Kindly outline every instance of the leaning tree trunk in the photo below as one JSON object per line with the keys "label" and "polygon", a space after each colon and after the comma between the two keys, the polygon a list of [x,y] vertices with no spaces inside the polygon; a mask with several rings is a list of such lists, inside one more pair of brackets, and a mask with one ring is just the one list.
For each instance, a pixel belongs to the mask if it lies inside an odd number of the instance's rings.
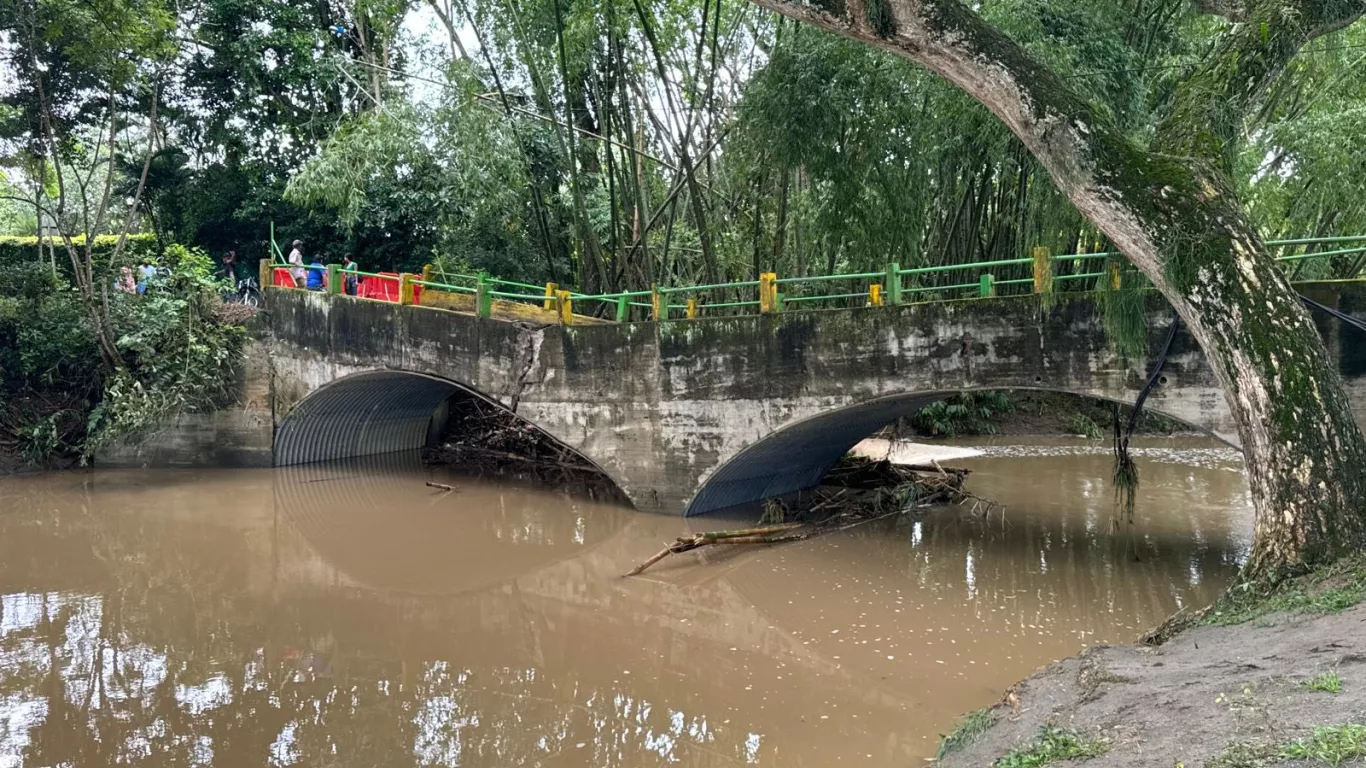
{"label": "leaning tree trunk", "polygon": [[1240,19],[1182,83],[1150,149],[1133,144],[1105,115],[1072,92],[1060,78],[957,0],[820,0],[821,6],[792,0],[750,0],[756,4],[909,58],[940,74],[985,105],[1023,141],[1081,213],[1098,226],[1171,303],[1201,345],[1224,391],[1238,427],[1257,515],[1253,551],[1244,573],[1263,580],[1352,553],[1366,543],[1366,443],[1353,419],[1342,382],[1300,300],[1250,224],[1228,181],[1235,142],[1248,109],[1307,40],[1351,23],[1366,12],[1366,0],[1251,0],[1236,4]]}

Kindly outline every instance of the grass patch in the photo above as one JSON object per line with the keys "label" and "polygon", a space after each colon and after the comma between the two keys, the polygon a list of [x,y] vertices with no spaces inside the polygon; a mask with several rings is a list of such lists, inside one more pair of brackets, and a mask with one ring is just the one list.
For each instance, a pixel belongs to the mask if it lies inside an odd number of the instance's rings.
{"label": "grass patch", "polygon": [[1256,745],[1245,743],[1233,743],[1228,745],[1222,753],[1204,762],[1204,768],[1263,768],[1280,761],[1280,748],[1273,745]]}
{"label": "grass patch", "polygon": [[1353,556],[1299,577],[1283,581],[1268,589],[1258,589],[1256,585],[1248,583],[1235,586],[1204,616],[1203,623],[1224,626],[1240,624],[1259,619],[1273,613],[1294,613],[1327,614],[1338,613],[1361,602],[1366,596],[1366,558]]}
{"label": "grass patch", "polygon": [[1338,766],[1349,760],[1366,757],[1366,726],[1354,724],[1315,727],[1309,738],[1290,742],[1282,749],[1280,756],[1286,759],[1315,760],[1331,766]]}
{"label": "grass patch", "polygon": [[962,749],[974,741],[996,722],[996,716],[990,707],[984,707],[968,713],[960,718],[955,727],[950,733],[942,737],[936,756],[937,760]]}
{"label": "grass patch", "polygon": [[1067,422],[1067,431],[1073,434],[1085,437],[1091,439],[1098,439],[1102,437],[1103,433],[1099,425],[1091,418],[1085,414],[1077,413],[1073,413],[1069,418]]}
{"label": "grass patch", "polygon": [[1308,738],[1291,741],[1281,745],[1256,745],[1244,743],[1232,743],[1219,755],[1205,762],[1204,768],[1262,768],[1291,760],[1309,761],[1317,765],[1339,766],[1348,761],[1366,757],[1366,726],[1355,724],[1316,727]]}
{"label": "grass patch", "polygon": [[1051,726],[1042,726],[1031,745],[1014,750],[993,763],[993,768],[1037,768],[1056,762],[1079,759],[1089,759],[1105,754],[1109,749],[1109,744],[1104,739],[1085,740],[1075,731],[1059,729]]}
{"label": "grass patch", "polygon": [[1337,672],[1331,670],[1322,673],[1308,680],[1303,681],[1302,685],[1311,690],[1316,691],[1332,693],[1339,693],[1341,690],[1341,682]]}

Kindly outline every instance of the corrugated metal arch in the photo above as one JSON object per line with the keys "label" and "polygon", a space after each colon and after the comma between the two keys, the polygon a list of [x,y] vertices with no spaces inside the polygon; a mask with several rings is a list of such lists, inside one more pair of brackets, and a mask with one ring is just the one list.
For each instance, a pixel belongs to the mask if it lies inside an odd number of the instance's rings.
{"label": "corrugated metal arch", "polygon": [[815,486],[830,468],[858,442],[884,425],[939,397],[938,393],[916,393],[881,399],[828,411],[780,429],[742,451],[707,477],[685,511],[685,516],[702,514]]}
{"label": "corrugated metal arch", "polygon": [[[508,410],[503,404],[457,382],[416,372],[397,370],[379,370],[346,375],[320,387],[294,407],[275,430],[273,466],[282,467],[419,450],[425,445],[432,416],[441,403],[455,393],[462,392],[500,409]],[[621,482],[592,458],[547,432],[534,423],[517,417],[557,443],[574,452],[615,485],[620,498],[629,498],[623,491]]]}
{"label": "corrugated metal arch", "polygon": [[[743,450],[702,480],[701,486],[684,512],[685,516],[698,515],[814,487],[836,462],[860,441],[885,425],[937,399],[974,389],[962,389],[909,393],[885,397],[858,404],[833,409],[779,429]],[[1144,410],[1163,415],[1235,447],[1224,438],[1204,428],[1176,418],[1153,408],[1150,400]],[[1103,399],[1064,390],[1041,387],[994,387],[990,389],[1013,391],[1034,390],[1059,392],[1080,397]]]}
{"label": "corrugated metal arch", "polygon": [[274,441],[274,466],[286,466],[419,449],[423,447],[431,417],[440,403],[457,391],[473,392],[452,382],[420,374],[400,371],[374,371],[345,376],[323,386],[296,405],[277,428]]}

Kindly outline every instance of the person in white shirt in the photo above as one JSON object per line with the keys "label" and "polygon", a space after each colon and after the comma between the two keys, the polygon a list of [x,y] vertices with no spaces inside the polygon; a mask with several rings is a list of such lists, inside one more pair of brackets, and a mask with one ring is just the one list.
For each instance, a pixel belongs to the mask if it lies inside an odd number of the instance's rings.
{"label": "person in white shirt", "polygon": [[291,266],[290,273],[294,281],[295,287],[305,287],[306,275],[307,270],[304,269],[304,257],[302,251],[302,242],[299,240],[294,240],[292,244],[293,249],[288,256],[288,262]]}

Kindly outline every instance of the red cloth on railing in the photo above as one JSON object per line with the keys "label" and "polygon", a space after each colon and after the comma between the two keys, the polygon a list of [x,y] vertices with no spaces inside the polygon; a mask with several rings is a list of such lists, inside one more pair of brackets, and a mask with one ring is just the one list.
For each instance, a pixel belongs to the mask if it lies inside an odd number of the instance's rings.
{"label": "red cloth on railing", "polygon": [[[374,276],[360,276],[357,294],[359,297],[396,303],[399,301],[399,291],[400,277],[398,273],[384,272]],[[292,288],[297,287],[288,268],[277,267],[273,269],[273,286]],[[420,304],[423,286],[414,285],[414,304]]]}
{"label": "red cloth on railing", "polygon": [[398,275],[393,273],[379,273],[380,276],[362,276],[362,281],[359,290],[359,296],[372,299],[397,303],[399,299],[399,286]]}

